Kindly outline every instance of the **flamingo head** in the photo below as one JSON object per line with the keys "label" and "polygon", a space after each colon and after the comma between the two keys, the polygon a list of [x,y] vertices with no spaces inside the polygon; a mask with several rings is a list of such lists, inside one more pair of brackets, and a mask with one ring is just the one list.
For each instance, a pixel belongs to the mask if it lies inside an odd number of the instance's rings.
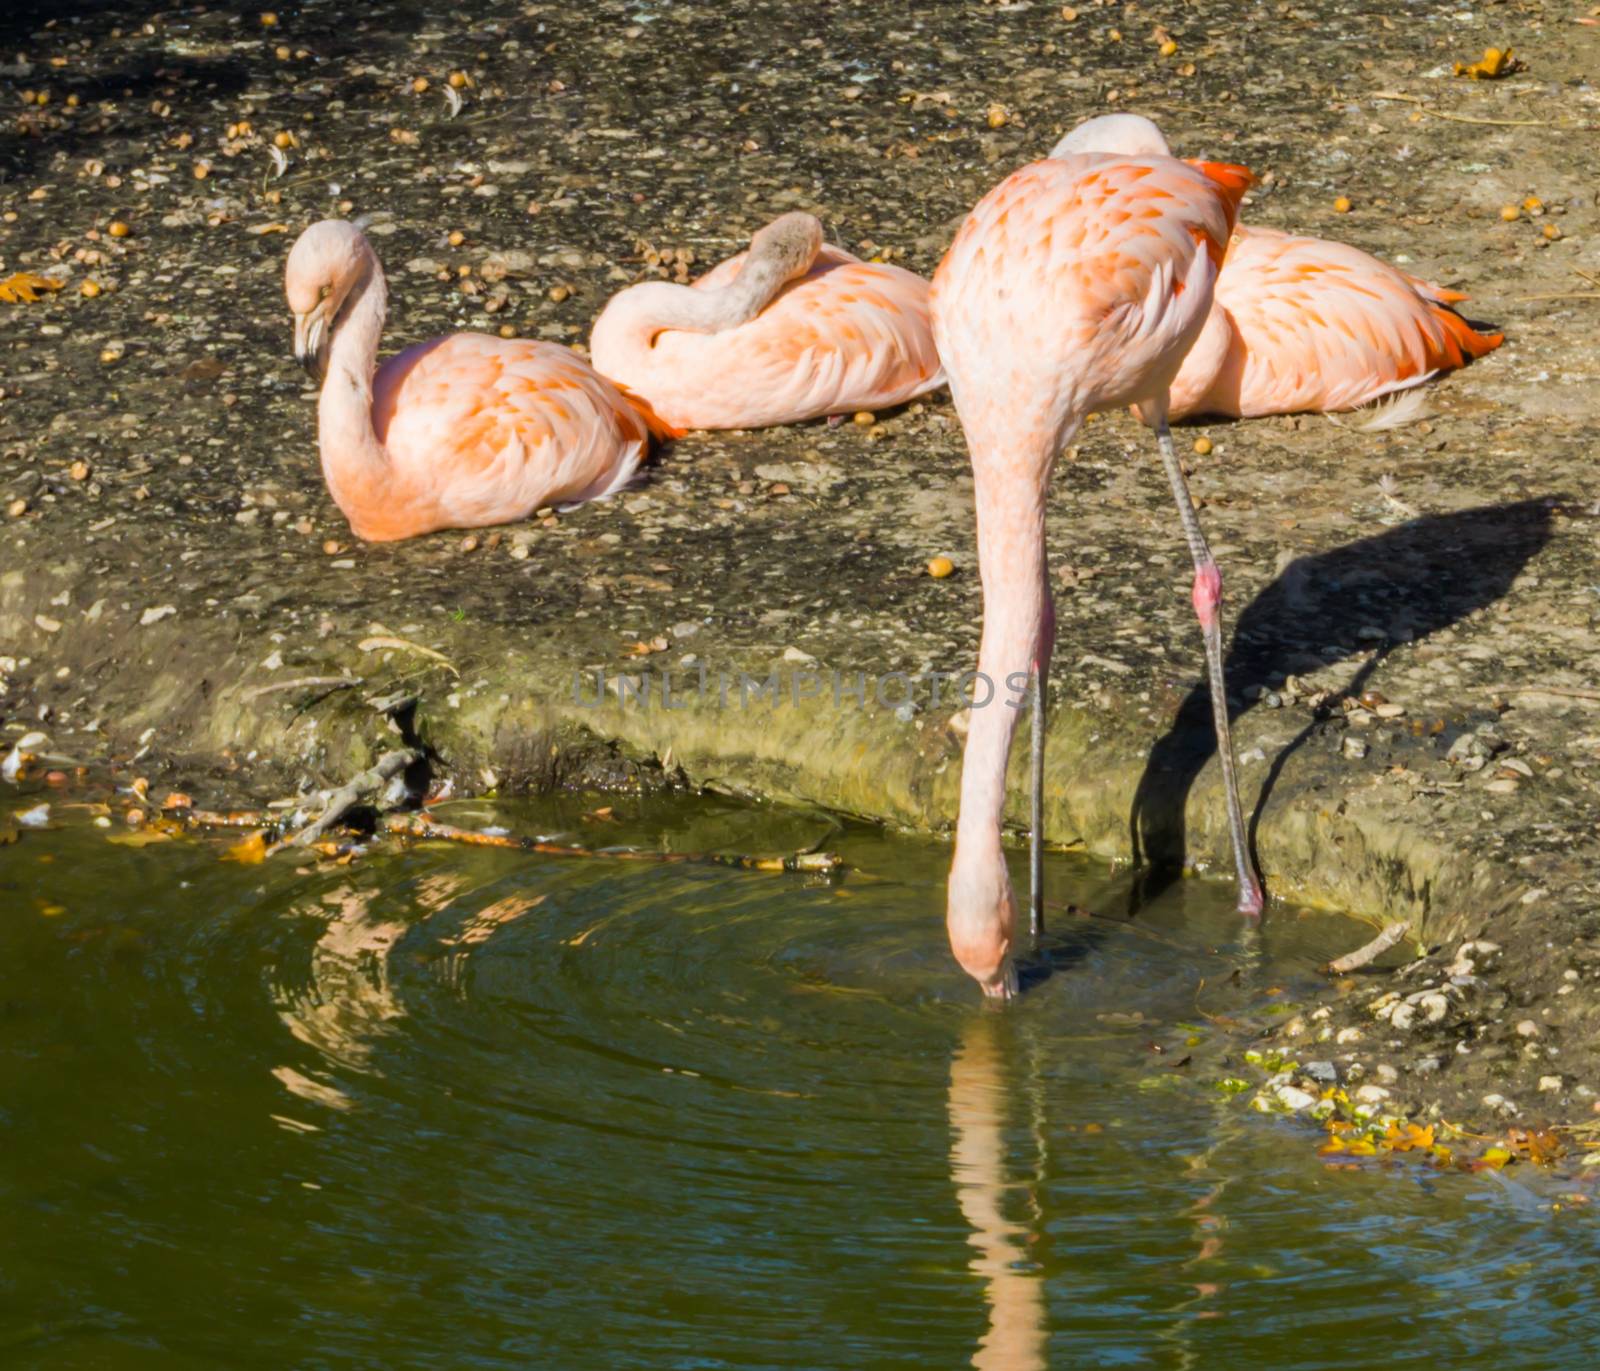
{"label": "flamingo head", "polygon": [[761,262],[778,282],[783,283],[805,274],[811,267],[823,244],[823,232],[820,220],[808,213],[796,211],[784,214],[763,227],[752,238],[746,263]]}
{"label": "flamingo head", "polygon": [[354,286],[365,277],[375,259],[370,247],[358,226],[342,220],[324,220],[309,227],[301,234],[290,253],[285,270],[285,292],[294,321],[294,352],[297,361],[319,381],[325,372],[328,348],[337,317]]}
{"label": "flamingo head", "polygon": [[1048,156],[1056,158],[1078,153],[1107,153],[1123,156],[1171,156],[1170,147],[1157,125],[1146,117],[1129,113],[1118,113],[1092,118],[1078,125],[1059,141]]}
{"label": "flamingo head", "polygon": [[1006,1001],[1018,994],[1018,981],[1012,950],[1017,920],[1016,902],[1002,852],[997,842],[991,850],[986,844],[976,856],[958,844],[948,883],[947,930],[953,955],[965,971],[976,980],[987,998]]}

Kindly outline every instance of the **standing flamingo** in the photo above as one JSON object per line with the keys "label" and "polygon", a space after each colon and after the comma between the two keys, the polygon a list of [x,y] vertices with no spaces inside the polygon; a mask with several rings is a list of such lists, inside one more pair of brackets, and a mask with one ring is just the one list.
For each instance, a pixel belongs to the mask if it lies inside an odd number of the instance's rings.
{"label": "standing flamingo", "polygon": [[1252,180],[1244,168],[1102,152],[1091,129],[1058,156],[1020,169],[989,193],[968,216],[934,277],[931,300],[935,336],[968,442],[973,470],[984,612],[978,669],[995,690],[987,708],[974,708],[965,748],[955,851],[948,886],[947,926],[953,953],[989,996],[1008,999],[1018,987],[1012,951],[1017,910],[1001,844],[1006,768],[1018,712],[1033,679],[1033,927],[1038,932],[1042,910],[1040,837],[1042,800],[1043,704],[1054,633],[1054,613],[1047,582],[1045,523],[1048,483],[1056,457],[1091,413],[1133,403],[1153,427],[1195,566],[1193,601],[1203,632],[1242,913],[1259,913],[1263,895],[1249,859],[1235,778],[1222,667],[1219,573],[1205,542],[1167,426],[1168,389],[1203,325],[1241,196]]}
{"label": "standing flamingo", "polygon": [[320,463],[330,492],[357,536],[370,541],[396,540],[444,528],[482,526],[519,520],[545,504],[576,504],[610,495],[630,480],[648,448],[651,419],[572,351],[551,343],[461,333],[414,345],[373,372],[385,314],[386,286],[380,263],[363,233],[352,223],[330,219],[310,226],[297,240],[287,262],[284,287],[293,317],[296,358],[323,379],[318,408]]}
{"label": "standing flamingo", "polygon": [[[1203,414],[1237,417],[1349,410],[1425,381],[1499,347],[1504,335],[1479,333],[1449,306],[1468,298],[1405,273],[1351,245],[1238,224],[1229,243],[1206,324],[1171,386],[1169,418]],[[1168,143],[1156,125],[1141,116],[1122,114],[1091,120],[1059,142],[1051,157],[1082,150],[1082,138],[1093,138],[1101,150],[1132,156],[1168,155]]]}
{"label": "standing flamingo", "polygon": [[940,386],[944,380],[928,320],[928,285],[922,278],[897,266],[865,262],[823,241],[821,223],[808,213],[783,214],[754,235],[749,251],[724,261],[689,286],[649,281],[621,291],[608,303],[591,332],[590,351],[595,368],[645,400],[657,416],[677,429],[753,428],[794,423],[817,417],[899,404]]}

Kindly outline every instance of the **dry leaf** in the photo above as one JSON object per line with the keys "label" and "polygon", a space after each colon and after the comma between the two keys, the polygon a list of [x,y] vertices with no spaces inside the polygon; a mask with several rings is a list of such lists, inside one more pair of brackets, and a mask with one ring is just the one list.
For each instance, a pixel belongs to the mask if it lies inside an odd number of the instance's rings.
{"label": "dry leaf", "polygon": [[27,272],[18,272],[0,282],[0,301],[12,303],[35,303],[40,297],[40,292],[53,292],[61,289],[62,282]]}
{"label": "dry leaf", "polygon": [[1513,50],[1509,47],[1503,50],[1491,47],[1486,49],[1482,59],[1471,64],[1455,63],[1454,73],[1457,77],[1466,76],[1473,80],[1486,79],[1499,79],[1522,69],[1525,65],[1513,58]]}
{"label": "dry leaf", "polygon": [[264,831],[257,830],[227,849],[222,859],[248,865],[263,863],[266,857],[268,850]]}

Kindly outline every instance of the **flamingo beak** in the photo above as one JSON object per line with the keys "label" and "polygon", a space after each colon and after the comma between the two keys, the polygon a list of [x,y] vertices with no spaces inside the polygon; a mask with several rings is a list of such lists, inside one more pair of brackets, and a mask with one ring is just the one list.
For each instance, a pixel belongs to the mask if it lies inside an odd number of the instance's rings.
{"label": "flamingo beak", "polygon": [[328,333],[326,309],[320,304],[311,310],[295,316],[293,349],[295,358],[311,377],[320,384],[326,373]]}

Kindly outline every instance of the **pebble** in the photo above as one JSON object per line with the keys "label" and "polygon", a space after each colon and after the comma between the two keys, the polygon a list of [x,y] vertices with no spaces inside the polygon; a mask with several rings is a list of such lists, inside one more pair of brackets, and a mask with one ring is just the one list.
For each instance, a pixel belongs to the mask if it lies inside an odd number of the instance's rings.
{"label": "pebble", "polygon": [[1531,1019],[1525,1019],[1517,1023],[1515,1032],[1521,1036],[1527,1038],[1537,1037],[1540,1031],[1536,1022]]}
{"label": "pebble", "polygon": [[1559,1093],[1563,1086],[1562,1076],[1557,1075],[1547,1075],[1541,1077],[1538,1084],[1539,1091],[1546,1093]]}
{"label": "pebble", "polygon": [[1379,1103],[1390,1098],[1390,1092],[1382,1086],[1369,1084],[1358,1088],[1356,1095],[1357,1099],[1365,1103],[1374,1104]]}
{"label": "pebble", "polygon": [[1353,759],[1361,759],[1367,756],[1369,749],[1369,744],[1363,739],[1347,735],[1341,742],[1341,752],[1345,757]]}
{"label": "pebble", "polygon": [[1392,719],[1404,716],[1406,712],[1405,706],[1395,703],[1383,703],[1376,706],[1372,713],[1383,719]]}

